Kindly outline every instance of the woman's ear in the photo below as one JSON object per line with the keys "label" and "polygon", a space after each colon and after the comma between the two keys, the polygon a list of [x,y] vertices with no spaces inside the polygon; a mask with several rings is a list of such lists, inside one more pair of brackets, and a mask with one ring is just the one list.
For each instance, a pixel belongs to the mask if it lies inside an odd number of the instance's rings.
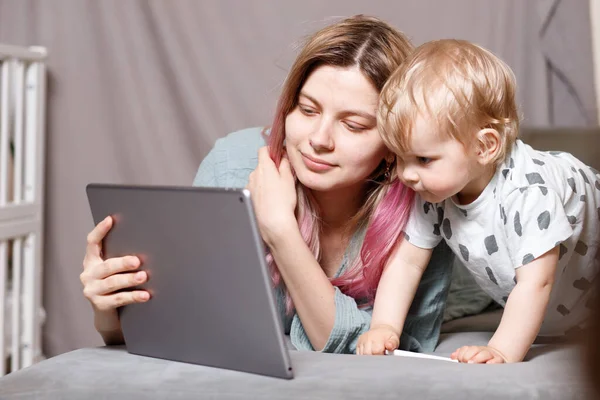
{"label": "woman's ear", "polygon": [[487,165],[496,160],[498,154],[501,150],[502,142],[499,133],[495,129],[485,128],[477,132],[476,137],[476,154],[480,163],[483,165]]}

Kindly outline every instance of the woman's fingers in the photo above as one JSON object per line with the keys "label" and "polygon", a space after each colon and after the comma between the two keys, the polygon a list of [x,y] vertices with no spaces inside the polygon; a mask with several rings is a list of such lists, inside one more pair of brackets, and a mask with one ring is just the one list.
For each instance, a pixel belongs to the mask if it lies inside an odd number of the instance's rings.
{"label": "woman's fingers", "polygon": [[271,160],[271,158],[269,154],[269,150],[268,146],[264,146],[258,149],[258,160],[259,164],[264,163],[264,161],[269,160]]}
{"label": "woman's fingers", "polygon": [[97,309],[102,311],[107,310],[111,310],[123,306],[130,304],[137,303],[142,303],[147,301],[150,297],[149,293],[146,291],[124,291],[122,292],[118,292],[110,295],[100,296],[94,304]]}
{"label": "woman's fingers", "polygon": [[126,256],[124,257],[109,259],[92,266],[86,267],[80,275],[80,279],[83,286],[84,296],[95,305],[97,301],[96,296],[114,292],[114,291],[141,284],[147,280],[147,274],[143,270],[136,273],[124,273],[137,269],[141,264],[139,258],[134,256]]}
{"label": "woman's fingers", "polygon": [[80,279],[83,285],[83,293],[96,309],[103,311],[109,311],[128,304],[144,302],[150,298],[150,294],[143,290],[128,290],[147,281],[148,277],[145,271],[134,271],[141,266],[141,260],[135,256],[126,256],[102,260],[102,241],[113,226],[113,218],[108,216],[95,227],[87,236],[86,254],[83,263],[83,271],[80,275]]}
{"label": "woman's fingers", "polygon": [[134,270],[138,268],[141,264],[140,259],[135,256],[123,256],[125,257],[112,258],[84,268],[84,270],[80,276],[81,280],[84,285],[94,280],[101,280],[113,275],[116,274]]}
{"label": "woman's fingers", "polygon": [[290,180],[294,180],[294,178],[289,161],[288,162],[287,158],[283,158],[281,161],[279,168],[279,171],[282,177]]}
{"label": "woman's fingers", "polygon": [[[260,148],[258,154],[258,163],[257,170],[266,173],[272,173],[277,172],[277,168],[274,162],[269,153],[269,150],[267,146]],[[282,159],[282,163],[283,161],[285,159]]]}
{"label": "woman's fingers", "polygon": [[125,256],[123,257],[113,258],[105,261],[92,271],[91,272],[92,276],[97,279],[104,279],[111,276],[125,272],[131,271],[137,269],[141,264],[140,259],[135,256]]}
{"label": "woman's fingers", "polygon": [[133,273],[122,273],[113,275],[101,280],[96,281],[96,287],[95,294],[100,295],[104,295],[112,293],[116,291],[133,287],[141,284],[147,281],[147,275],[145,271],[140,271]]}
{"label": "woman's fingers", "polygon": [[96,296],[108,294],[120,290],[138,285],[147,281],[147,275],[145,271],[140,271],[136,273],[122,273],[113,275],[103,279],[87,279],[83,275],[81,279],[84,286],[83,292],[85,297],[92,301],[93,301]]}
{"label": "woman's fingers", "polygon": [[96,279],[91,281],[84,285],[83,294],[97,309],[106,310],[113,309],[122,305],[134,302],[142,302],[149,299],[148,291],[138,290],[120,291],[124,289],[128,289],[146,282],[148,277],[146,271],[140,271],[132,273],[126,273],[116,274],[103,279]]}
{"label": "woman's fingers", "polygon": [[113,222],[112,217],[108,216],[102,221],[89,233],[87,237],[87,241],[86,254],[84,260],[84,268],[90,266],[90,264],[95,264],[96,259],[101,259],[102,241],[106,235],[112,227]]}

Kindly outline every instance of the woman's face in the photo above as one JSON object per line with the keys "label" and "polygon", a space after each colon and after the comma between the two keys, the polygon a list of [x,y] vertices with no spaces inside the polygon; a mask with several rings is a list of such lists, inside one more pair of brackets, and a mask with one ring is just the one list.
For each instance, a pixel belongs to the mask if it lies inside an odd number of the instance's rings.
{"label": "woman's face", "polygon": [[378,133],[376,125],[376,112],[378,100],[378,91],[357,68],[341,68],[329,66],[321,66],[313,71],[306,81],[300,92],[297,105],[287,117],[285,123],[286,147],[288,158],[300,182],[306,187],[315,191],[325,191],[348,189],[354,186],[359,189],[382,161],[389,153]]}

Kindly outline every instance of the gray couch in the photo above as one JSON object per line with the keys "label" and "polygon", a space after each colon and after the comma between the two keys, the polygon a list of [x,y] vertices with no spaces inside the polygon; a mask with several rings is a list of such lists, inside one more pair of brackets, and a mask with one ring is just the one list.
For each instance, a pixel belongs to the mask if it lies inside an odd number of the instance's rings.
{"label": "gray couch", "polygon": [[[530,399],[534,398],[563,400],[587,398],[588,387],[582,378],[581,349],[572,344],[535,344],[523,363],[504,365],[474,365],[450,363],[444,361],[398,357],[364,357],[291,351],[292,364],[295,370],[295,378],[289,381],[244,373],[149,358],[129,354],[123,347],[106,347],[81,349],[52,358],[26,369],[11,374],[0,379],[0,400],[49,399],[192,399],[207,398],[230,399],[264,398],[303,399],[356,399],[371,398],[394,399]],[[568,151],[600,170],[600,130],[566,130],[529,130],[523,133],[524,140],[539,149]],[[434,354],[447,356],[458,347],[469,344],[486,344],[499,321],[499,310],[453,320],[444,324],[440,341]]]}
{"label": "gray couch", "polygon": [[[473,365],[452,363],[444,361],[387,356],[359,356],[290,351],[295,377],[290,381],[245,373],[131,355],[122,347],[106,347],[81,349],[55,357],[0,379],[0,398],[4,400],[47,399],[199,399],[204,398],[227,399],[363,399],[367,398],[390,399],[549,399],[564,400],[586,398],[588,388],[582,380],[580,350],[572,345],[534,345],[524,363],[504,365]],[[493,333],[474,331],[443,333],[435,354],[447,356],[459,346],[467,344],[486,344]],[[496,313],[454,321],[453,329],[480,329],[476,326],[480,321],[482,330],[498,319]]]}

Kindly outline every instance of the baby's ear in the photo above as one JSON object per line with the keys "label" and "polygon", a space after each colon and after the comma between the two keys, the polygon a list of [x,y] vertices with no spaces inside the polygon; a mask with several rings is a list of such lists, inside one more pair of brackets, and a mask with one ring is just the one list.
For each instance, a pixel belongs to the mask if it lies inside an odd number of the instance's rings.
{"label": "baby's ear", "polygon": [[479,160],[482,165],[487,165],[495,161],[501,150],[502,142],[499,133],[495,129],[485,128],[477,132],[476,137],[476,154]]}

